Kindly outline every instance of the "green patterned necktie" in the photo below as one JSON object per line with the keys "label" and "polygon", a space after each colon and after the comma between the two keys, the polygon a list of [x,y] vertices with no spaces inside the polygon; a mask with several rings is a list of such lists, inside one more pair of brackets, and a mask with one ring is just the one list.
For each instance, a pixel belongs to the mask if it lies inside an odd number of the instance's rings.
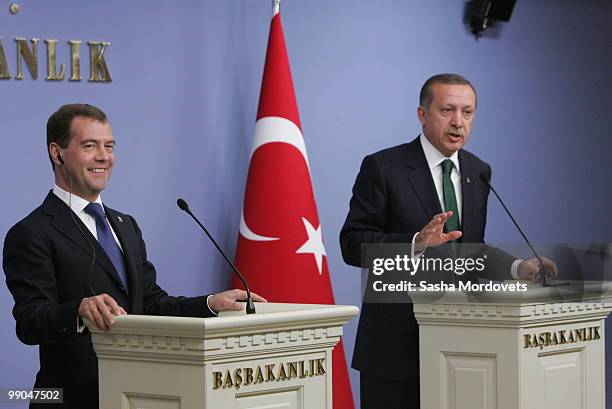
{"label": "green patterned necktie", "polygon": [[461,229],[460,228],[459,216],[454,186],[451,177],[452,170],[454,166],[453,162],[448,158],[441,163],[443,174],[443,195],[445,211],[453,211],[453,216],[446,221],[447,231],[449,232]]}

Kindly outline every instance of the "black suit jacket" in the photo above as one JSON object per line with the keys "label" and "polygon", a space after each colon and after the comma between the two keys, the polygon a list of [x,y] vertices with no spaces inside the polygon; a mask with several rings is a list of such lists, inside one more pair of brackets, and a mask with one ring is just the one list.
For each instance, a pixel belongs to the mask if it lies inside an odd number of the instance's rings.
{"label": "black suit jacket", "polygon": [[[340,239],[343,258],[350,265],[361,266],[361,243],[411,243],[414,234],[420,231],[434,216],[442,211],[431,174],[420,142],[417,138],[411,142],[387,149],[365,157],[354,186],[348,215],[340,234]],[[394,304],[364,303],[361,312],[352,366],[367,375],[381,379],[418,382],[419,370],[418,328],[411,303]],[[480,175],[491,176],[491,167],[466,150],[460,150],[458,154],[461,175],[462,202],[461,243],[484,243],[484,237],[489,189],[480,179]],[[486,246],[485,251],[492,254],[489,258],[498,260],[496,269],[509,272],[513,258],[500,250]]]}
{"label": "black suit jacket", "polygon": [[201,317],[213,315],[206,305],[206,297],[171,297],[156,284],[156,272],[154,266],[148,261],[144,242],[139,228],[132,217],[105,206],[107,217],[121,244],[124,254],[129,287],[129,294],[124,288],[115,269],[96,239],[81,221],[62,200],[50,191],[41,206],[9,230],[4,243],[3,264],[7,285],[15,300],[13,315],[16,321],[16,332],[19,339],[29,345],[40,344],[40,370],[37,376],[36,387],[66,386],[97,381],[97,360],[92,346],[89,332],[77,333],[77,310],[82,299],[97,294],[108,293],[130,314],[164,315]]}

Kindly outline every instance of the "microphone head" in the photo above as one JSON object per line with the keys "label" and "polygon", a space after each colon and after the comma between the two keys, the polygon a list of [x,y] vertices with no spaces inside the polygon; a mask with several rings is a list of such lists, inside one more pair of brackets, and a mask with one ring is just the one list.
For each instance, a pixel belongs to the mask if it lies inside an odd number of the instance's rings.
{"label": "microphone head", "polygon": [[485,184],[489,184],[490,182],[489,176],[487,175],[484,172],[479,175],[480,180],[484,182]]}
{"label": "microphone head", "polygon": [[189,207],[186,201],[181,198],[180,197],[177,201],[177,204],[180,209],[184,211],[188,211],[189,209]]}

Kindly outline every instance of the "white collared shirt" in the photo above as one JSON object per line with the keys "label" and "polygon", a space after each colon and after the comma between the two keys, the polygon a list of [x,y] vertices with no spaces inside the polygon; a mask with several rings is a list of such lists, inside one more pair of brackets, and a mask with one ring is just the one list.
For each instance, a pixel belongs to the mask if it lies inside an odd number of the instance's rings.
{"label": "white collared shirt", "polygon": [[[97,231],[95,218],[88,214],[84,209],[90,202],[74,194],[67,192],[55,184],[52,192],[65,203],[66,203],[85,225],[92,234],[97,240]],[[115,241],[123,253],[121,245],[110,223],[108,223]],[[99,195],[95,202],[96,203],[102,204],[101,196]]]}
{"label": "white collared shirt", "polygon": [[447,211],[444,206],[443,185],[442,162],[447,159],[449,159],[453,162],[454,166],[451,173],[451,178],[454,188],[457,206],[458,216],[461,225],[462,205],[461,175],[458,157],[458,152],[453,153],[453,155],[449,157],[445,156],[435,148],[422,132],[419,138],[433,179],[440,204],[440,206],[443,211]]}

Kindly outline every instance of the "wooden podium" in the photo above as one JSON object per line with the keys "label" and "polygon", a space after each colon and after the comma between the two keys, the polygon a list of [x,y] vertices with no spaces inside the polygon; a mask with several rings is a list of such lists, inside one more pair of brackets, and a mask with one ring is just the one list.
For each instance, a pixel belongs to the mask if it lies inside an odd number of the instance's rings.
{"label": "wooden podium", "polygon": [[257,314],[246,316],[244,312],[228,313],[210,319],[127,315],[119,317],[108,333],[91,328],[93,346],[98,357],[99,371],[100,409],[107,409],[243,409],[250,408],[317,409],[332,408],[332,350],[342,336],[342,326],[359,312],[355,306],[256,303]]}
{"label": "wooden podium", "polygon": [[449,294],[429,303],[427,297],[415,299],[414,312],[419,324],[421,409],[522,409],[550,408],[559,409],[605,409],[605,337],[604,320],[612,309],[609,287],[601,283],[574,282],[567,286],[547,288],[532,288],[522,293],[490,293],[471,300],[469,294]]}

